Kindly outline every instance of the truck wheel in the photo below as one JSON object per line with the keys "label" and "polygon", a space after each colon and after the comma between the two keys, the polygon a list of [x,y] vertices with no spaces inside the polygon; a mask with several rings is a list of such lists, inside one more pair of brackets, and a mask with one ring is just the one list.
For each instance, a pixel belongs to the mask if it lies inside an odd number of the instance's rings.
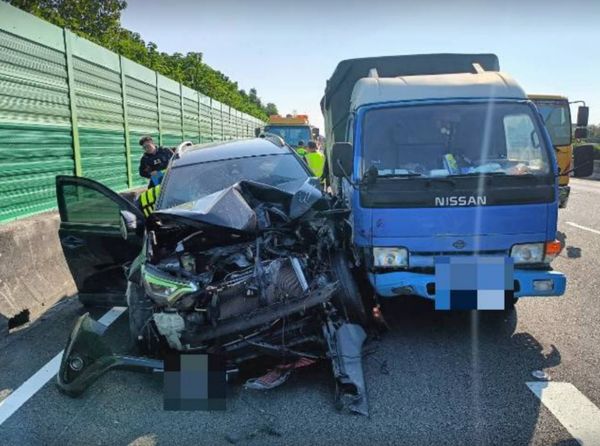
{"label": "truck wheel", "polygon": [[141,352],[145,352],[145,342],[143,341],[144,329],[149,320],[152,316],[152,301],[146,295],[142,287],[132,282],[128,282],[126,294],[128,308],[130,336],[135,349]]}
{"label": "truck wheel", "polygon": [[505,312],[509,313],[515,311],[515,306],[518,301],[518,298],[506,298],[505,301]]}
{"label": "truck wheel", "polygon": [[335,280],[339,281],[339,288],[333,298],[333,302],[341,309],[350,322],[365,326],[368,324],[368,319],[360,292],[355,280],[351,273],[346,256],[342,252],[338,252],[333,255],[332,262],[332,268]]}

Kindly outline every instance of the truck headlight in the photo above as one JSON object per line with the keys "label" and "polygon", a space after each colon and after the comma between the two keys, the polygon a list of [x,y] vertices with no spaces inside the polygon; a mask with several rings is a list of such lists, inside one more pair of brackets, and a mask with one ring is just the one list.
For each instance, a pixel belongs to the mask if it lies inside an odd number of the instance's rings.
{"label": "truck headlight", "polygon": [[373,250],[374,266],[382,268],[391,268],[408,267],[408,251],[406,248],[390,247],[374,247]]}
{"label": "truck headlight", "polygon": [[530,264],[541,263],[544,261],[545,247],[545,243],[528,243],[526,244],[521,244],[513,245],[510,253],[515,265],[518,264]]}
{"label": "truck headlight", "polygon": [[168,305],[173,303],[183,296],[198,290],[197,284],[193,282],[184,280],[179,280],[160,270],[150,265],[144,265],[142,268],[142,280],[145,291],[155,302],[161,305]]}

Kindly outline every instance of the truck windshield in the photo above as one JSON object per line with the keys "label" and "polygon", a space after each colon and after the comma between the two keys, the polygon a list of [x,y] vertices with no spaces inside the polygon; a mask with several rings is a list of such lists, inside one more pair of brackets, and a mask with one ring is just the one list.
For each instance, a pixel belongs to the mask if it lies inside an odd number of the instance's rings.
{"label": "truck windshield", "polygon": [[534,100],[539,110],[542,115],[547,129],[550,135],[553,145],[558,146],[570,145],[571,141],[571,130],[570,111],[568,101],[564,100]]}
{"label": "truck windshield", "polygon": [[265,132],[273,133],[283,138],[286,143],[292,146],[297,146],[299,141],[302,141],[305,145],[311,138],[311,131],[309,126],[289,126],[273,125],[271,126],[265,126]]}
{"label": "truck windshield", "polygon": [[428,105],[387,108],[370,110],[365,114],[362,133],[363,153],[363,175],[368,169],[372,172],[376,169],[379,177],[435,177],[457,175],[476,175],[483,173],[510,175],[544,175],[550,173],[550,168],[547,153],[540,130],[531,108],[523,103],[492,103]]}

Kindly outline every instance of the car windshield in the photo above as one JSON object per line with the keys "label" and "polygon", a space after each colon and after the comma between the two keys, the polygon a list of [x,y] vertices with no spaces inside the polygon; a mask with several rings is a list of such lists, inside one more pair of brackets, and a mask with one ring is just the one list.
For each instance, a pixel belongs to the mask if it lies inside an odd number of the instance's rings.
{"label": "car windshield", "polygon": [[277,135],[284,139],[286,143],[292,146],[297,146],[300,141],[301,141],[306,145],[311,138],[311,134],[310,127],[306,126],[276,126],[265,126],[265,132],[272,133]]}
{"label": "car windshield", "polygon": [[249,180],[277,187],[287,191],[293,191],[302,185],[309,177],[306,171],[295,157],[291,154],[284,154],[230,159],[176,167],[172,169],[161,191],[161,199],[158,207],[163,209],[168,208],[199,199],[213,193],[226,188],[242,180]]}
{"label": "car windshield", "polygon": [[569,105],[567,101],[534,101],[543,117],[547,129],[550,135],[553,144],[557,146],[569,145],[571,142],[571,126]]}
{"label": "car windshield", "polygon": [[492,103],[431,105],[386,108],[370,110],[365,114],[363,126],[363,174],[368,170],[377,172],[378,176],[419,176],[428,177],[490,173],[510,175],[521,175],[525,174],[542,175],[549,173],[549,161],[541,133],[531,108],[524,104]]}

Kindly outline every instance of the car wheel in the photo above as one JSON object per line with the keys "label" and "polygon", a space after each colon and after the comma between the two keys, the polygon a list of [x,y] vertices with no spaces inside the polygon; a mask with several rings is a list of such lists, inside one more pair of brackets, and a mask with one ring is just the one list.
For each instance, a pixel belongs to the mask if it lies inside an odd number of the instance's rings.
{"label": "car wheel", "polygon": [[137,284],[132,282],[128,282],[126,294],[128,308],[130,337],[135,348],[140,351],[145,351],[144,331],[148,322],[151,318],[153,313],[152,301],[146,295],[142,287]]}
{"label": "car wheel", "polygon": [[365,327],[368,323],[368,318],[358,286],[350,270],[347,258],[343,253],[338,252],[333,255],[332,262],[332,268],[334,277],[339,283],[339,288],[333,299],[334,303],[343,311],[350,322],[359,324]]}

